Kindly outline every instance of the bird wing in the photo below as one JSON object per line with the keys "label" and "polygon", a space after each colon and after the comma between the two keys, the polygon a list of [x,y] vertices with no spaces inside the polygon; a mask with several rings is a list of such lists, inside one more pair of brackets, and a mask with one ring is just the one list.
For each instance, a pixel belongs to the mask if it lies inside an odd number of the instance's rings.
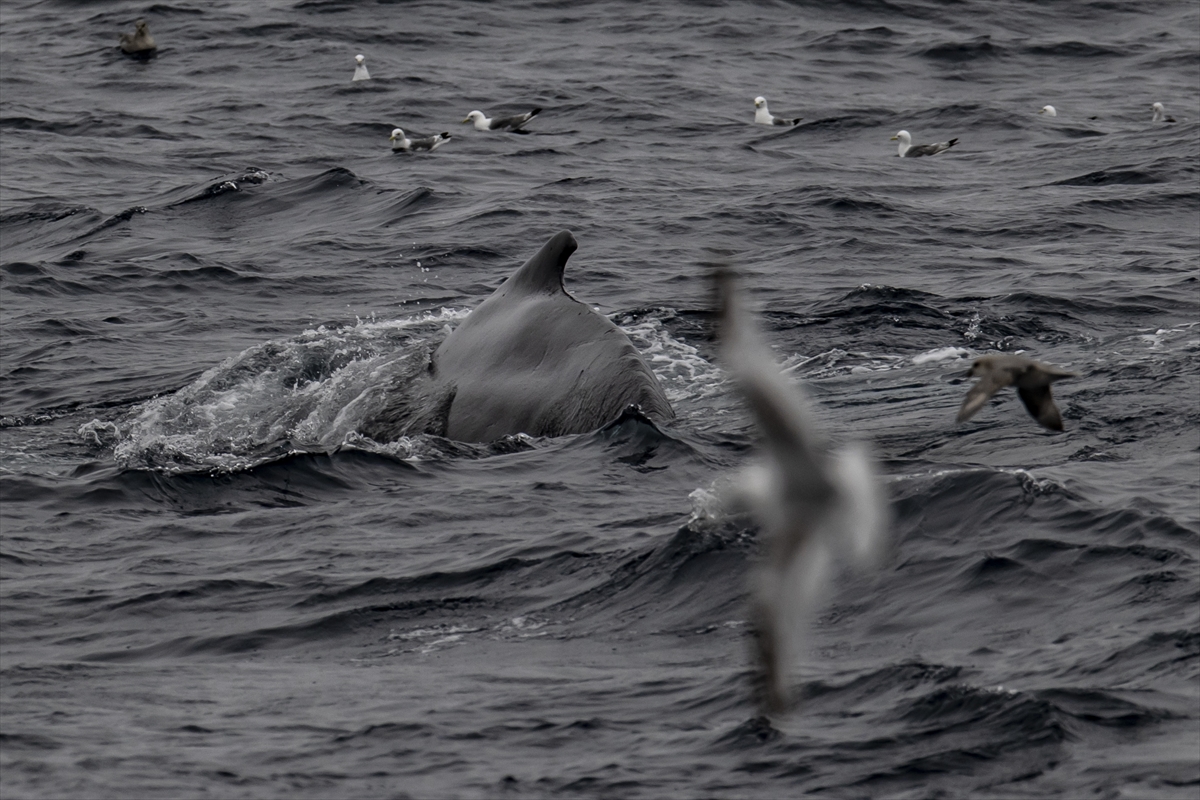
{"label": "bird wing", "polygon": [[1053,400],[1049,385],[1030,387],[1018,387],[1018,395],[1033,418],[1044,427],[1056,431],[1063,431],[1063,425],[1060,413]]}
{"label": "bird wing", "polygon": [[1070,378],[1079,377],[1079,373],[1064,369],[1053,365],[1037,362],[1037,366],[1042,372],[1046,374],[1051,381],[1063,378]]}
{"label": "bird wing", "polygon": [[723,269],[715,275],[722,358],[743,395],[762,434],[761,445],[773,466],[760,472],[770,477],[767,496],[761,497],[755,512],[763,526],[767,557],[756,573],[751,611],[756,635],[754,639],[760,701],[769,712],[784,711],[788,702],[787,669],[796,646],[796,623],[828,569],[828,547],[812,534],[837,501],[838,494],[821,453],[806,410],[797,390],[784,378],[746,309],[742,306],[732,273]]}
{"label": "bird wing", "polygon": [[444,134],[435,134],[430,136],[411,139],[413,149],[432,149],[441,143]]}
{"label": "bird wing", "polygon": [[993,370],[984,376],[969,390],[957,415],[956,422],[961,423],[972,417],[996,392],[1005,387],[1012,384],[1012,375],[1006,370]]}
{"label": "bird wing", "polygon": [[763,447],[778,464],[784,481],[784,490],[789,502],[808,505],[810,516],[817,516],[815,506],[825,507],[833,500],[836,490],[828,476],[828,469],[817,450],[810,420],[796,388],[786,381],[741,303],[731,272],[722,271],[717,274],[718,312],[725,360],[740,388],[763,435]]}
{"label": "bird wing", "polygon": [[428,143],[428,149],[431,151],[435,150],[440,146],[451,138],[449,134],[445,133],[437,134],[430,137],[426,140]]}
{"label": "bird wing", "polygon": [[931,156],[947,150],[959,141],[955,138],[948,142],[944,142],[922,145],[913,145],[905,152],[905,157],[910,157]]}
{"label": "bird wing", "polygon": [[494,130],[507,128],[514,129],[525,123],[530,118],[528,114],[524,114],[509,117],[493,119],[489,127]]}
{"label": "bird wing", "polygon": [[522,126],[539,113],[541,109],[539,108],[526,113],[503,118],[496,118],[492,120],[489,127],[493,130],[504,129],[508,129],[515,130]]}

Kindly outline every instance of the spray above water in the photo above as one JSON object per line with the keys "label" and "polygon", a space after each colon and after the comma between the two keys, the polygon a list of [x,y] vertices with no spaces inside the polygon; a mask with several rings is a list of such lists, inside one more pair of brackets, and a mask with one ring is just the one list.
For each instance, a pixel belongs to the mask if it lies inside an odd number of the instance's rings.
{"label": "spray above water", "polygon": [[[462,314],[445,312],[385,322],[363,322],[343,328],[317,328],[292,338],[271,341],[252,347],[211,369],[189,385],[145,403],[130,420],[122,424],[114,448],[114,457],[123,467],[156,469],[171,472],[246,470],[296,452],[328,452],[347,446],[408,455],[406,448],[390,446],[429,431],[429,415],[438,412],[437,400],[423,393],[424,384],[414,379],[427,371],[431,352],[444,325]],[[98,431],[86,432],[99,440]]]}

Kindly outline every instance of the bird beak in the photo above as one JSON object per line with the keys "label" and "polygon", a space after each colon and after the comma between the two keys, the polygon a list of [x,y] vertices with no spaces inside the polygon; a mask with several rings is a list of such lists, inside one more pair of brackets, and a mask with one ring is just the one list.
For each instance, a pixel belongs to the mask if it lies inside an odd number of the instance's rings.
{"label": "bird beak", "polygon": [[471,121],[470,117],[468,117],[463,120],[462,119],[462,124],[465,124],[471,122]]}
{"label": "bird beak", "polygon": [[974,377],[974,366],[965,372],[961,377],[966,378]]}
{"label": "bird beak", "polygon": [[898,140],[898,137],[896,136],[892,136],[894,137],[890,137],[890,141],[894,141]]}

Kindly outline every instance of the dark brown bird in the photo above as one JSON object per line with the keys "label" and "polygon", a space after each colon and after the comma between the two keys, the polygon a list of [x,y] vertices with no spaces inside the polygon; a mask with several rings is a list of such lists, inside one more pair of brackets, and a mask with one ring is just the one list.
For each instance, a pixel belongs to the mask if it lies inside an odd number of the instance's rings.
{"label": "dark brown bird", "polygon": [[1063,431],[1063,425],[1060,413],[1051,396],[1051,384],[1059,379],[1079,376],[1074,373],[1018,355],[988,355],[976,359],[965,376],[981,378],[968,392],[957,416],[957,422],[961,423],[969,419],[998,391],[1010,385],[1016,386],[1018,394],[1031,416],[1044,427],[1056,431]]}

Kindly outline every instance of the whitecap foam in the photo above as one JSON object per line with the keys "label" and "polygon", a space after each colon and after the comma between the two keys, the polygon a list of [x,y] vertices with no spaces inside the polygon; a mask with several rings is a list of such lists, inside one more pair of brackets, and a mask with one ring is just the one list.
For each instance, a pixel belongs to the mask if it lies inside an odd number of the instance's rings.
{"label": "whitecap foam", "polygon": [[[1147,343],[1152,350],[1162,350],[1167,343],[1172,343],[1177,340],[1193,334],[1195,328],[1200,323],[1192,322],[1169,328],[1158,328],[1152,333],[1139,333],[1138,340]],[[1185,348],[1194,349],[1200,346],[1200,338],[1194,337],[1186,343]]]}
{"label": "whitecap foam", "polygon": [[120,438],[120,430],[116,424],[110,421],[104,421],[97,419],[92,419],[91,421],[81,424],[77,430],[77,435],[91,446],[100,447],[106,447],[115,444]]}
{"label": "whitecap foam", "polygon": [[[631,323],[621,324],[620,315],[613,315],[613,320],[628,336],[649,364],[655,375],[662,384],[669,400],[674,403],[686,400],[695,400],[715,395],[723,391],[724,375],[718,367],[704,358],[696,348],[673,337],[663,324],[663,320],[655,317],[647,317]],[[675,312],[663,312],[671,316]]]}
{"label": "whitecap foam", "polygon": [[695,489],[688,495],[692,508],[691,514],[684,527],[694,530],[698,530],[715,526],[727,515],[722,495],[728,491],[728,479],[722,478],[714,482],[707,488],[699,487]]}
{"label": "whitecap foam", "polygon": [[[368,445],[356,428],[387,404],[390,392],[425,365],[437,332],[467,314],[462,309],[444,308],[394,320],[357,320],[353,326],[309,328],[293,338],[270,341],[251,347],[205,372],[189,386],[142,404],[123,425],[112,453],[121,466],[169,471],[239,471],[298,452],[329,452],[345,445],[410,460],[422,452],[411,440]],[[99,427],[79,430],[84,440],[100,439]]]}
{"label": "whitecap foam", "polygon": [[926,363],[954,359],[966,358],[970,356],[970,351],[964,348],[958,347],[943,347],[927,351],[912,357],[911,361],[914,365],[918,365]]}
{"label": "whitecap foam", "polygon": [[889,371],[900,367],[907,359],[898,355],[875,355],[863,352],[846,351],[840,348],[835,348],[810,356],[796,354],[785,358],[780,371],[785,375],[793,378],[802,377],[807,380],[816,380],[852,374],[865,374]]}

